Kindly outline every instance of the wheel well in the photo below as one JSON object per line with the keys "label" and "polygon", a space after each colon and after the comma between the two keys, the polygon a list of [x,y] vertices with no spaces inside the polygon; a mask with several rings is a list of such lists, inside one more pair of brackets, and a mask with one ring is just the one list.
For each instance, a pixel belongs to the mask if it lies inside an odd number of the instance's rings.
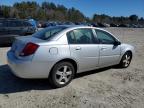
{"label": "wheel well", "polygon": [[71,63],[74,67],[75,71],[75,75],[77,73],[77,69],[78,67],[76,61],[73,60],[73,59],[65,58],[67,59],[63,59],[55,63],[50,72],[51,72],[55,65],[61,62],[67,62]]}
{"label": "wheel well", "polygon": [[127,53],[131,54],[131,58],[133,56],[132,53],[132,51],[128,50],[128,51],[125,52],[129,52]]}

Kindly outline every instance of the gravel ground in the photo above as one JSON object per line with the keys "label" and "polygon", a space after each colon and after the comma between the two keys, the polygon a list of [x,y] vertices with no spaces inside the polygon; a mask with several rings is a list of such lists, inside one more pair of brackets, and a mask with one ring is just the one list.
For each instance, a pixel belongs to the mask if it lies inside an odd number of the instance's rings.
{"label": "gravel ground", "polygon": [[119,69],[112,67],[107,68],[88,72],[82,74],[78,74],[76,78],[67,86],[63,88],[57,89],[52,89],[49,85],[48,80],[45,79],[41,80],[40,79],[34,80],[26,80],[15,77],[11,72],[6,62],[6,53],[9,48],[0,48],[0,108],[47,108],[45,107],[52,108],[69,108],[73,107],[82,108],[144,108],[144,29],[138,29],[116,28],[106,28],[114,34],[123,42],[131,44],[135,47],[136,53],[130,66],[126,69]]}

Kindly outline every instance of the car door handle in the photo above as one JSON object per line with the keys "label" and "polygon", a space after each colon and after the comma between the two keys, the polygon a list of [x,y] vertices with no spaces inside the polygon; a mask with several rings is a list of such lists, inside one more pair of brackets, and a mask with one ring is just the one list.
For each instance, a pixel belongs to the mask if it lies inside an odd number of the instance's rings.
{"label": "car door handle", "polygon": [[108,49],[106,47],[102,47],[101,50],[103,50]]}
{"label": "car door handle", "polygon": [[76,47],[75,51],[76,50],[81,50],[81,47]]}

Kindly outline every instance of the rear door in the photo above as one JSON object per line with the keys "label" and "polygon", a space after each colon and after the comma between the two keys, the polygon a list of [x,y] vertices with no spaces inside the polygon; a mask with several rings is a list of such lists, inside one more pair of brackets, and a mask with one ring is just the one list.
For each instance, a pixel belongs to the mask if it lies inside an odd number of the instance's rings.
{"label": "rear door", "polygon": [[69,32],[67,34],[68,41],[69,45],[72,58],[76,59],[78,63],[79,67],[79,72],[95,69],[98,65],[99,55],[99,45],[97,44],[95,39],[94,38],[93,32],[92,29],[86,28],[79,28],[81,29],[76,29]]}
{"label": "rear door", "polygon": [[103,67],[113,65],[118,64],[120,55],[120,49],[121,51],[120,46],[122,45],[114,45],[115,41],[117,41],[117,39],[115,39],[112,35],[105,31],[99,30],[96,29],[95,31],[97,35],[97,38],[99,41],[100,57],[99,62],[99,67]]}

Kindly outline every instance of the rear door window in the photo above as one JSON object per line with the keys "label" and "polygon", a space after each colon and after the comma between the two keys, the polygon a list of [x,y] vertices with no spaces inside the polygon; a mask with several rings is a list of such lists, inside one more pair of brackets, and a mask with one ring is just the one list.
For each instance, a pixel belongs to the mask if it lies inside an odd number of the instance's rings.
{"label": "rear door window", "polygon": [[73,32],[73,31],[69,32],[67,34],[68,43],[71,44],[76,44],[76,41],[75,36]]}
{"label": "rear door window", "polygon": [[94,44],[95,43],[95,39],[93,34],[92,29],[82,28],[80,29],[76,29],[67,33],[68,40],[69,44]]}

